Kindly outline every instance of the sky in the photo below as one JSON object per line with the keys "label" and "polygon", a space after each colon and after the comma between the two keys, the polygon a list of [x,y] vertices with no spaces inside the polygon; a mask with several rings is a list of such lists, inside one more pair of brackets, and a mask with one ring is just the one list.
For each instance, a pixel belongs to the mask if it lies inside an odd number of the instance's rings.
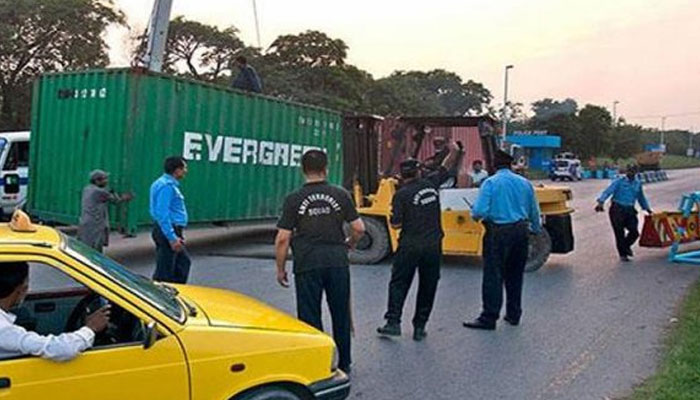
{"label": "sky", "polygon": [[[471,79],[486,85],[494,96],[494,105],[501,106],[503,99],[505,65],[515,65],[510,74],[508,100],[525,104],[547,97],[556,99],[575,98],[581,106],[590,103],[612,108],[613,101],[619,101],[616,113],[628,121],[651,127],[661,127],[661,116],[666,115],[665,129],[700,129],[700,0],[352,0],[257,0],[262,47],[266,48],[279,35],[314,29],[345,41],[349,45],[348,61],[380,79],[396,70],[428,70],[440,68],[456,72],[465,80]],[[252,0],[174,0],[172,17],[183,14],[186,18],[222,27],[235,26],[246,43],[257,45]],[[130,26],[137,31],[143,31],[150,15],[153,0],[113,0],[126,14]],[[129,33],[122,29],[109,32],[112,63],[116,66],[128,64],[124,42]]]}

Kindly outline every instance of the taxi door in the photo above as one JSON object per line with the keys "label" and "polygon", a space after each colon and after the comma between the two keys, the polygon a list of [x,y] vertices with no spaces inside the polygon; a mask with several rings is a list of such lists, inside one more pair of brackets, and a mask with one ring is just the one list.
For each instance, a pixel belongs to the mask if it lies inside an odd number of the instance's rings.
{"label": "taxi door", "polygon": [[[180,400],[190,399],[188,372],[184,352],[176,335],[159,328],[159,339],[149,349],[141,342],[129,343],[90,349],[71,361],[59,363],[34,357],[24,357],[0,360],[0,399],[23,400],[50,399],[55,400],[77,400],[88,399],[111,400],[153,400],[157,399]],[[137,304],[132,304],[108,290],[84,277],[75,273],[69,275],[113,304],[127,310],[145,323],[151,322],[147,315],[140,311]],[[39,262],[68,272],[56,260],[42,258],[31,260],[22,256],[22,261]],[[16,256],[0,256],[1,261],[17,260]]]}

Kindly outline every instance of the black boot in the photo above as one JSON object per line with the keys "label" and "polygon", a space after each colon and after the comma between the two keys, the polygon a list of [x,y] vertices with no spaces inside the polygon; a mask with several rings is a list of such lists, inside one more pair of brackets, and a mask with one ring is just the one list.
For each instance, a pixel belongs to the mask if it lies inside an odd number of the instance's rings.
{"label": "black boot", "polygon": [[421,341],[426,338],[427,334],[427,333],[424,327],[416,327],[414,328],[413,339],[415,341]]}
{"label": "black boot", "polygon": [[387,322],[384,326],[377,328],[377,332],[381,335],[388,336],[401,336],[401,329],[400,324],[392,322]]}

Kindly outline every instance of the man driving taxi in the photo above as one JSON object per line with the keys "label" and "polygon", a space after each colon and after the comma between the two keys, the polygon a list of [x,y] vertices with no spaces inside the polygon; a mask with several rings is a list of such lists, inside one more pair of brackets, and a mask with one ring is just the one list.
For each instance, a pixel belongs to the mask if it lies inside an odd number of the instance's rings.
{"label": "man driving taxi", "polygon": [[110,306],[107,305],[87,316],[85,320],[85,326],[76,331],[57,335],[40,335],[35,332],[28,331],[15,323],[17,317],[9,311],[21,305],[27,295],[29,288],[29,265],[25,262],[1,262],[0,267],[0,359],[10,358],[31,355],[55,361],[68,361],[74,358],[87,349],[93,346],[96,333],[104,331],[109,322]]}

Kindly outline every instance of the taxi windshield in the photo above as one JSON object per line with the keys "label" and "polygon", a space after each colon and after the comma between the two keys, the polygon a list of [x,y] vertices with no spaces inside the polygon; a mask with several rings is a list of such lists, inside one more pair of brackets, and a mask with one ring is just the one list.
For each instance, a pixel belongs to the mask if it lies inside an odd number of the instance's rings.
{"label": "taxi windshield", "polygon": [[185,316],[183,308],[177,298],[177,293],[174,289],[164,285],[160,285],[140,275],[135,274],[120,264],[76,239],[62,234],[64,245],[62,249],[66,254],[119,284],[137,296],[146,301],[169,317],[180,323],[184,322]]}

